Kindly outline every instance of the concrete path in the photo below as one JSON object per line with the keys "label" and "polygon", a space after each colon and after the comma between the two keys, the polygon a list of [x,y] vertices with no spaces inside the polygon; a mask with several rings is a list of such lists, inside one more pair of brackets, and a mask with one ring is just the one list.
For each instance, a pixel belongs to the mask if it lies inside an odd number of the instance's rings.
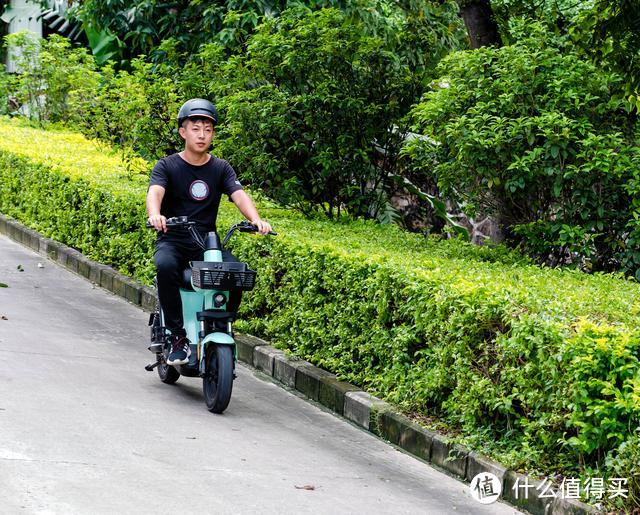
{"label": "concrete path", "polygon": [[230,406],[223,415],[210,414],[203,403],[200,379],[181,378],[175,386],[165,385],[143,368],[153,357],[146,349],[148,314],[0,235],[0,282],[9,286],[0,288],[0,513],[92,514],[97,513],[236,513],[512,514],[518,511],[501,503],[485,506],[472,499],[466,485],[409,456],[275,384],[241,365]]}

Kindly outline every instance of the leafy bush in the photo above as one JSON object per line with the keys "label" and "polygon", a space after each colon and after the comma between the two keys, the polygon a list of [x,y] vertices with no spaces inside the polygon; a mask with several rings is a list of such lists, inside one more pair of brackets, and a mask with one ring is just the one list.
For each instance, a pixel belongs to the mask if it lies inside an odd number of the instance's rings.
{"label": "leafy bush", "polygon": [[[228,0],[224,2],[190,2],[186,4],[176,1],[170,1],[160,4],[142,1],[118,0],[88,0],[75,6],[71,14],[82,21],[84,26],[96,33],[102,34],[100,41],[108,43],[116,52],[117,60],[124,64],[141,55],[150,55],[157,51],[162,41],[172,38],[179,42],[182,52],[197,52],[200,45],[210,42],[219,34],[220,39],[228,43],[233,42],[250,31],[265,13],[272,14],[282,9],[289,2],[274,0],[261,0],[257,2],[247,2],[240,0]],[[158,59],[162,58],[162,52],[158,52]]]}
{"label": "leafy bush", "polygon": [[6,36],[7,45],[15,55],[16,66],[18,73],[14,86],[17,101],[26,108],[28,117],[41,123],[63,121],[72,125],[88,117],[87,107],[93,98],[98,88],[99,78],[93,59],[84,48],[72,48],[69,40],[57,35],[52,35],[47,39],[40,39],[30,32],[20,32]]}
{"label": "leafy bush", "polygon": [[11,76],[7,73],[4,65],[0,64],[0,116],[8,114],[10,111],[9,100],[11,89]]}
{"label": "leafy bush", "polygon": [[640,506],[640,467],[637,465],[640,464],[640,427],[636,429],[636,434],[625,441],[620,446],[607,460],[607,468],[610,472],[612,477],[623,478],[628,478],[629,497],[627,505],[632,506]]}
{"label": "leafy bush", "polygon": [[[244,298],[241,329],[270,338],[273,342],[413,412],[440,416],[458,430],[462,441],[502,460],[508,466],[549,473],[555,471],[576,475],[600,467],[608,474],[629,470],[635,455],[635,429],[640,423],[640,330],[640,285],[621,277],[547,269],[528,264],[524,258],[503,247],[478,247],[458,241],[426,238],[369,222],[333,223],[305,219],[297,214],[265,205],[259,207],[280,234],[277,238],[238,237],[232,240],[234,253],[258,268],[257,288]],[[143,227],[146,175],[129,176],[122,161],[75,134],[57,132],[42,132],[4,121],[0,125],[0,211],[149,283],[153,274],[152,259],[153,235]],[[221,206],[220,228],[238,219],[237,211],[227,203]]]}
{"label": "leafy bush", "polygon": [[[217,44],[205,45],[194,55],[182,54],[177,39],[165,40],[156,50],[163,55],[163,61],[153,65],[143,59],[133,59],[128,72],[105,68],[102,88],[91,103],[91,115],[84,120],[83,131],[151,160],[180,149],[181,143],[175,134],[174,117],[179,105],[177,99],[201,96],[218,100],[222,123],[215,147],[219,153],[234,162],[246,182],[259,186],[268,185],[265,190],[271,197],[309,212],[319,209],[334,217],[345,209],[355,216],[380,217],[388,208],[388,198],[399,184],[397,152],[404,134],[394,126],[407,111],[421,90],[422,73],[411,72],[426,65],[406,50],[402,56],[395,53],[406,38],[401,29],[409,22],[402,11],[385,4],[376,7],[393,11],[392,19],[360,19],[354,11],[296,9],[284,11],[281,17],[266,20],[246,42],[247,52],[229,59],[224,47]],[[435,59],[446,46],[436,36],[441,23],[414,22],[422,30],[411,37],[428,45]],[[389,36],[397,28],[393,41],[366,34],[380,31]],[[440,35],[451,44],[455,36]],[[435,13],[431,20],[440,20]]]}
{"label": "leafy bush", "polygon": [[121,70],[116,73],[110,65],[103,68],[102,87],[95,92],[95,96],[87,107],[89,114],[80,124],[80,130],[90,137],[97,138],[121,149],[127,162],[139,154],[150,162],[182,149],[177,132],[176,115],[181,104],[177,96],[176,87],[171,78],[153,72],[153,66],[142,59],[134,59],[131,64],[131,71]]}
{"label": "leafy bush", "polygon": [[279,16],[285,9],[303,7],[311,9],[338,8],[351,20],[360,25],[367,34],[378,34],[389,43],[389,48],[407,59],[415,69],[428,68],[439,59],[444,49],[459,46],[465,35],[458,15],[455,1],[446,1],[436,4],[413,0],[398,2],[391,0],[358,0],[347,2],[340,0],[316,0],[309,2],[298,0],[263,0],[252,2],[241,0],[227,0],[215,3],[191,2],[187,5],[171,0],[162,4],[155,4],[139,0],[88,0],[76,5],[71,13],[82,22],[95,54],[102,55],[107,47],[112,58],[126,68],[131,60],[141,55],[148,55],[155,64],[161,64],[167,59],[163,43],[172,40],[183,59],[181,65],[188,61],[188,55],[197,53],[202,46],[214,42],[220,44],[229,53],[241,53],[256,27],[266,20]]}
{"label": "leafy bush", "polygon": [[597,0],[585,4],[588,8],[581,11],[580,16],[570,28],[569,32],[576,46],[583,49],[600,66],[606,69],[613,69],[625,77],[625,93],[630,104],[636,111],[640,110],[640,67],[639,63],[640,53],[640,6],[637,2],[616,0]]}
{"label": "leafy bush", "polygon": [[251,182],[282,203],[297,206],[305,212],[320,209],[330,216],[339,216],[342,208],[356,216],[375,217],[386,201],[385,189],[390,174],[394,173],[403,130],[394,130],[394,125],[408,110],[418,87],[409,70],[392,52],[387,51],[383,40],[372,36],[365,36],[360,26],[350,21],[338,10],[325,9],[320,11],[288,10],[280,17],[261,24],[248,42],[246,55],[235,57],[221,72],[228,79],[216,89],[227,122],[220,131],[217,148],[249,176]]}
{"label": "leafy bush", "polygon": [[613,270],[622,268],[631,273],[640,270],[637,240],[629,237],[630,230],[637,232],[636,211],[630,206],[637,195],[640,154],[634,135],[634,121],[625,110],[626,102],[620,95],[621,78],[603,71],[565,47],[563,41],[545,32],[539,25],[513,26],[519,42],[502,48],[489,48],[451,54],[441,64],[440,77],[413,112],[417,129],[430,135],[434,140],[416,140],[406,151],[419,161],[427,155],[435,155],[437,163],[432,171],[444,193],[456,199],[469,211],[480,210],[494,214],[514,242],[519,242],[528,253],[550,264],[573,264],[593,270]]}

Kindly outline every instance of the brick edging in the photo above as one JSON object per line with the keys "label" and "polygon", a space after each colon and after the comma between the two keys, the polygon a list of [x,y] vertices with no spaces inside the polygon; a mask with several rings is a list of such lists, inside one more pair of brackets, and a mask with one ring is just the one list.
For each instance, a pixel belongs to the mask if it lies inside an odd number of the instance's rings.
{"label": "brick edging", "polygon": [[[467,483],[479,472],[491,472],[499,478],[503,486],[502,500],[536,515],[581,515],[602,513],[592,507],[575,499],[539,498],[537,488],[529,489],[529,499],[515,499],[512,488],[518,479],[524,480],[525,476],[510,470],[484,456],[453,443],[445,436],[422,427],[397,411],[389,404],[346,382],[339,381],[336,376],[305,361],[289,357],[284,352],[269,345],[266,341],[250,335],[236,335],[238,358],[286,386],[296,390],[358,426],[401,448],[407,452],[442,469],[458,479]],[[155,310],[155,290],[122,274],[111,267],[90,260],[76,250],[43,236],[13,219],[0,214],[0,233],[16,241],[149,312]],[[540,482],[529,478],[536,487]]]}

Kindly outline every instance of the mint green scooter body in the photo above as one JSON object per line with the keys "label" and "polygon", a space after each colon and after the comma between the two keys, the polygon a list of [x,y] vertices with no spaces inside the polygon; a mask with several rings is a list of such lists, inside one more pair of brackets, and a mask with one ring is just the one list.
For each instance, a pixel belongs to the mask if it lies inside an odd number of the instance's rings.
{"label": "mint green scooter body", "polygon": [[[212,344],[232,345],[233,349],[234,360],[237,361],[237,351],[234,338],[227,333],[218,331],[210,333],[201,338],[200,333],[201,327],[200,323],[196,318],[196,313],[205,310],[217,310],[222,311],[226,310],[226,303],[216,309],[213,300],[216,294],[221,293],[228,297],[230,292],[207,289],[201,289],[194,286],[192,281],[192,286],[195,291],[190,291],[180,288],[180,294],[182,299],[184,327],[188,338],[191,343],[191,355],[188,367],[198,367],[201,372],[205,371],[204,361],[207,345]],[[207,250],[204,254],[204,261],[223,262],[221,250]]]}

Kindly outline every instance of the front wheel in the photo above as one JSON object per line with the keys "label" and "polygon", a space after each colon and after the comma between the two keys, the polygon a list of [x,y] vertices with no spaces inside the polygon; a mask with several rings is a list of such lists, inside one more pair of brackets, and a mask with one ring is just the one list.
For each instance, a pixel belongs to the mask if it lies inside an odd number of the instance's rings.
{"label": "front wheel", "polygon": [[203,378],[203,391],[207,408],[214,413],[222,413],[227,407],[230,401],[233,383],[233,351],[232,346],[218,344],[209,349],[206,359],[206,372]]}

